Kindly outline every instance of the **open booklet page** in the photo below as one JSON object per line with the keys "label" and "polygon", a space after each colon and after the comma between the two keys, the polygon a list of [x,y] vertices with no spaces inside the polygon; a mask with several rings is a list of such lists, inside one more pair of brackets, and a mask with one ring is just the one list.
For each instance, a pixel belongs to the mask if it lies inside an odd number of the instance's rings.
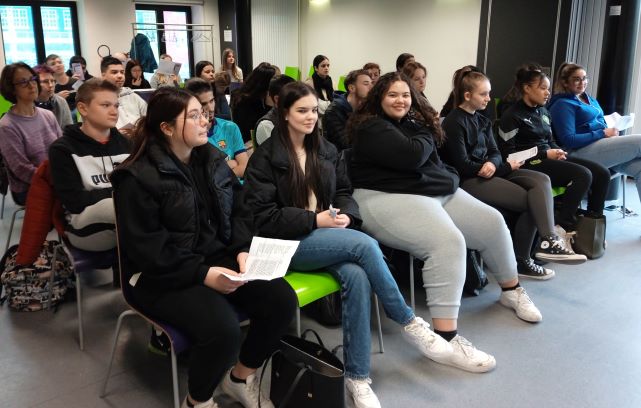
{"label": "open booklet page", "polygon": [[229,279],[236,281],[263,280],[271,280],[276,278],[283,277],[286,273],[292,258],[299,244],[299,241],[283,240],[258,237],[254,237],[251,244],[248,258],[246,262],[246,272],[240,276],[225,274]]}

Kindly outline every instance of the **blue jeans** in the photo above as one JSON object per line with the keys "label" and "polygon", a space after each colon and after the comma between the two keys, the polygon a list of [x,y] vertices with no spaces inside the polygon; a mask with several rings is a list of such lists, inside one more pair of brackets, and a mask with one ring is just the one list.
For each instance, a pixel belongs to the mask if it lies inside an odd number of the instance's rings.
{"label": "blue jeans", "polygon": [[370,369],[371,335],[370,329],[371,295],[372,290],[378,295],[387,316],[401,325],[405,325],[414,319],[414,313],[406,304],[375,240],[362,232],[350,229],[318,228],[302,239],[290,265],[292,269],[300,271],[326,270],[334,274],[341,283],[343,340],[346,377],[360,379],[368,378]]}
{"label": "blue jeans", "polygon": [[593,161],[626,175],[634,178],[639,196],[641,201],[641,135],[626,135],[601,139],[594,142],[589,145],[570,152],[570,156]]}

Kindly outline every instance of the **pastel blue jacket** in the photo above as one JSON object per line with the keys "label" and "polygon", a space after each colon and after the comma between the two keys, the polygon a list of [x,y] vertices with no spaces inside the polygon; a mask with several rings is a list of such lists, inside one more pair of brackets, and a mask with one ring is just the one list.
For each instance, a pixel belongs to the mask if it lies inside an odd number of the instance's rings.
{"label": "pastel blue jacket", "polygon": [[549,102],[548,109],[552,118],[552,126],[556,140],[566,149],[579,149],[605,137],[604,129],[607,128],[604,118],[604,113],[598,102],[586,93],[589,103],[589,105],[581,101],[578,96],[570,93],[555,94]]}

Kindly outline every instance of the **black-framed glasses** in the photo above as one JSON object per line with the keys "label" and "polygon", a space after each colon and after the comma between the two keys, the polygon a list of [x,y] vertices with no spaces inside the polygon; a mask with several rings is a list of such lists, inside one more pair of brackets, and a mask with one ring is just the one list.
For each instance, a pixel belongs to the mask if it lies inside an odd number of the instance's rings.
{"label": "black-framed glasses", "polygon": [[26,88],[33,82],[38,82],[39,78],[38,76],[31,76],[33,77],[23,79],[19,81],[13,83],[14,86],[20,86],[24,88]]}

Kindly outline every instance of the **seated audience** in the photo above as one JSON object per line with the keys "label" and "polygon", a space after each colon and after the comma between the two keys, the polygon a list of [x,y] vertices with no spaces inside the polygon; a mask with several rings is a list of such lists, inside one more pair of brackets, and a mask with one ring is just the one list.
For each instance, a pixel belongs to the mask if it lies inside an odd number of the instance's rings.
{"label": "seated audience", "polygon": [[554,87],[554,94],[549,104],[549,108],[552,118],[552,128],[557,139],[568,153],[568,157],[589,160],[600,164],[613,170],[634,178],[638,194],[641,200],[641,135],[627,135],[619,137],[619,129],[607,127],[604,117],[604,113],[597,100],[585,92],[589,80],[585,69],[579,65],[565,62],[559,69]]}
{"label": "seated audience", "polygon": [[[522,97],[521,89],[517,86],[515,82],[505,95],[500,99],[496,106],[496,115],[497,119],[500,119],[505,111],[521,99]],[[518,70],[533,71],[537,71],[542,72],[542,66],[536,63],[527,63],[529,64],[524,64],[519,67]]]}
{"label": "seated audience", "polygon": [[73,122],[72,116],[68,105],[64,98],[55,94],[55,80],[53,76],[53,71],[47,64],[42,64],[33,68],[34,72],[38,75],[39,81],[39,94],[35,102],[36,106],[53,112],[59,125],[63,129],[68,125],[72,124]]}
{"label": "seated audience", "polygon": [[215,71],[213,63],[209,61],[203,60],[196,63],[195,70],[195,77],[200,78],[206,81],[211,84],[214,82]]}
{"label": "seated audience", "polygon": [[115,127],[125,136],[131,136],[135,125],[139,118],[146,114],[147,104],[143,99],[129,88],[124,86],[125,78],[124,67],[120,61],[112,57],[105,57],[101,62],[101,69],[102,79],[109,81],[117,87],[119,91],[118,104],[118,119]]}
{"label": "seated audience", "polygon": [[373,85],[377,82],[381,74],[380,66],[376,63],[370,62],[364,65],[362,69],[368,71],[369,74]]}
{"label": "seated audience", "polygon": [[442,124],[446,137],[442,150],[442,160],[456,169],[461,179],[460,187],[475,198],[498,209],[516,213],[518,218],[514,230],[513,239],[519,275],[542,280],[550,279],[555,275],[553,270],[541,267],[531,259],[530,253],[538,230],[542,240],[537,247],[535,255],[539,260],[557,262],[585,262],[587,258],[572,251],[555,231],[552,194],[550,180],[545,174],[528,170],[519,170],[523,162],[511,160],[504,162],[498,149],[492,131],[492,122],[476,111],[485,108],[490,99],[490,83],[485,75],[475,72],[471,72],[461,77],[455,88],[455,101],[458,107],[445,118]]}
{"label": "seated audience", "polygon": [[[381,407],[378,399],[370,387],[370,356],[371,352],[370,307],[371,290],[377,294],[387,315],[403,328],[403,336],[429,358],[448,358],[454,352],[448,343],[429,329],[429,325],[407,306],[375,240],[358,231],[361,222],[357,205],[352,198],[345,166],[340,162],[335,148],[321,137],[317,126],[318,116],[318,98],[311,87],[300,82],[284,85],[279,97],[279,125],[268,140],[255,153],[247,169],[247,200],[260,236],[301,241],[291,261],[292,269],[312,272],[321,269],[328,270],[337,276],[341,283],[343,335],[346,387],[349,399],[357,408],[370,408]],[[334,214],[332,204],[336,206]]]}
{"label": "seated audience", "polygon": [[278,126],[278,96],[283,86],[294,81],[295,80],[286,75],[275,75],[270,81],[268,92],[269,97],[273,102],[272,108],[263,116],[257,121],[255,135],[257,145],[260,145],[266,141],[271,135],[273,129]]}
{"label": "seated audience", "polygon": [[208,132],[208,138],[209,142],[227,155],[227,163],[237,177],[244,178],[245,169],[249,158],[238,126],[233,122],[219,118],[214,117],[215,105],[215,95],[214,88],[205,81],[199,78],[192,78],[186,82],[185,89],[197,98],[201,104],[203,114],[207,114],[210,121]]}
{"label": "seated audience", "polygon": [[[467,65],[455,71],[452,81],[452,88],[454,89],[455,84],[458,82],[461,76],[466,75],[467,72],[471,71],[476,72],[483,73],[480,69],[475,66],[471,65]],[[450,112],[456,108],[454,100],[454,90],[452,90],[447,100],[443,106],[440,112],[440,117],[445,118]],[[478,111],[489,119],[493,119],[491,113],[488,108]]]}
{"label": "seated audience", "polygon": [[60,56],[55,54],[51,54],[46,57],[45,63],[54,71],[53,75],[56,82],[55,87],[55,93],[65,99],[67,102],[71,111],[74,112],[76,108],[74,83],[79,80],[79,76],[76,74],[69,76],[65,73],[65,67]]}
{"label": "seated audience", "polygon": [[124,86],[133,89],[150,89],[151,85],[144,77],[142,65],[136,60],[131,60],[127,62],[125,69],[125,81]]}
{"label": "seated audience", "polygon": [[552,186],[565,186],[565,192],[555,200],[559,203],[559,210],[556,218],[558,225],[563,229],[556,232],[566,240],[566,248],[572,247],[568,243],[576,230],[577,216],[583,197],[587,196],[587,211],[589,216],[595,218],[603,215],[604,203],[610,180],[610,173],[607,168],[595,162],[570,156],[557,145],[551,129],[551,117],[545,106],[550,94],[550,81],[542,71],[522,68],[517,71],[515,86],[522,97],[504,112],[500,121],[499,135],[504,155],[536,147],[538,151],[536,156],[526,161],[520,168],[539,171],[549,176]]}
{"label": "seated audience", "polygon": [[[125,162],[117,168],[112,177],[116,212],[119,220],[118,231],[125,284],[131,285],[132,296],[141,309],[155,318],[165,321],[189,337],[192,343],[188,365],[188,393],[182,407],[215,408],[212,396],[219,382],[223,392],[246,407],[266,407],[275,407],[260,390],[258,368],[278,347],[281,336],[286,333],[297,308],[297,297],[285,279],[245,281],[232,281],[226,275],[238,275],[244,271],[253,230],[251,218],[243,206],[241,186],[225,162],[225,155],[209,144],[206,137],[208,120],[197,99],[186,92],[172,88],[162,88],[151,97],[147,114],[136,128],[133,152]],[[248,314],[251,323],[243,342],[237,316],[232,305]]]}
{"label": "seated audience", "polygon": [[39,77],[34,70],[23,62],[5,65],[0,76],[0,94],[13,105],[0,120],[0,153],[8,173],[9,186],[14,202],[19,205],[24,205],[33,174],[41,163],[46,160],[49,146],[63,134],[52,112],[35,106],[35,101],[38,96],[38,83]]}
{"label": "seated audience", "polygon": [[319,98],[319,114],[322,116],[333,99],[334,89],[332,79],[329,74],[330,66],[330,61],[325,55],[316,55],[313,60],[313,66],[314,72],[311,77],[305,81],[308,85],[312,86]]}
{"label": "seated audience", "polygon": [[56,196],[62,204],[65,213],[67,238],[73,246],[86,251],[103,251],[115,248],[116,244],[115,223],[110,176],[114,169],[129,156],[130,148],[129,141],[117,131],[115,127],[118,117],[118,88],[110,82],[95,78],[83,83],[77,91],[77,107],[82,119],[82,123],[67,127],[64,131],[63,136],[52,144],[49,150],[50,167]]}
{"label": "seated audience", "polygon": [[216,105],[215,116],[227,120],[231,120],[231,109],[229,105],[228,99],[230,82],[227,74],[219,72],[214,75],[214,80],[211,84],[215,91],[216,99]]}
{"label": "seated audience", "polygon": [[516,311],[519,318],[529,322],[542,321],[541,314],[519,282],[516,262],[508,229],[498,211],[474,198],[459,187],[459,178],[455,170],[441,162],[435,147],[445,138],[435,113],[402,74],[394,72],[383,75],[372,89],[363,105],[353,114],[348,123],[348,132],[352,140],[351,179],[354,190],[353,196],[360,208],[364,231],[386,246],[408,252],[423,262],[423,282],[435,332],[451,343],[454,352],[445,357],[432,359],[467,371],[486,372],[493,369],[496,363],[494,357],[477,349],[466,339],[458,334],[457,324],[461,295],[466,273],[466,247],[479,251],[489,270],[501,287],[500,304]]}
{"label": "seated audience", "polygon": [[266,62],[262,62],[250,73],[241,87],[232,93],[231,98],[231,112],[233,120],[239,127],[245,144],[251,140],[251,131],[255,129],[256,122],[271,109],[272,100],[269,100],[268,91],[269,84],[276,71],[275,67]]}
{"label": "seated audience", "polygon": [[420,95],[426,98],[425,94],[426,84],[427,71],[425,66],[418,62],[417,61],[406,63],[401,72],[409,77],[412,82],[415,88],[419,91]]}
{"label": "seated audience", "polygon": [[223,51],[222,56],[222,66],[218,72],[226,73],[228,78],[231,83],[243,83],[243,72],[241,68],[237,66],[234,50],[228,48]]}
{"label": "seated audience", "polygon": [[332,102],[327,109],[323,118],[323,136],[336,147],[339,152],[352,146],[347,137],[346,127],[347,121],[352,112],[360,107],[370,90],[372,86],[371,78],[366,70],[356,70],[348,73],[344,82],[347,93],[346,97],[337,94]]}

